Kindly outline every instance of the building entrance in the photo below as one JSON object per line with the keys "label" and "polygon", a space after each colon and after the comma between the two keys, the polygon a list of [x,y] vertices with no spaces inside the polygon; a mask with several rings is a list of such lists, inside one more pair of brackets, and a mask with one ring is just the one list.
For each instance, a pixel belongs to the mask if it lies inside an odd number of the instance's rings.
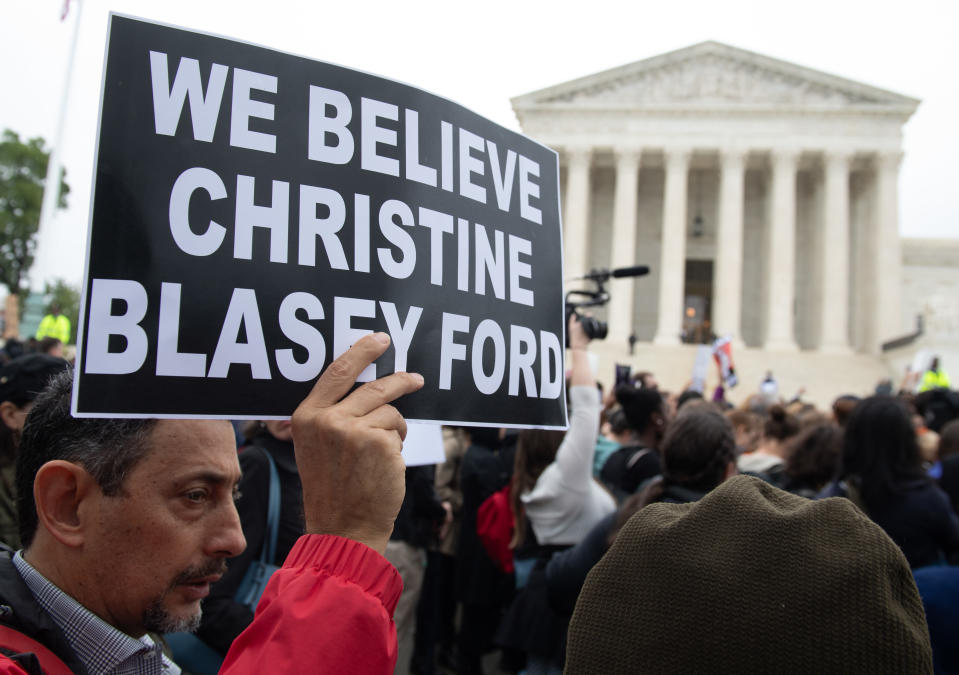
{"label": "building entrance", "polygon": [[713,260],[686,260],[685,268],[683,329],[682,336],[683,342],[695,344],[711,343],[714,338],[711,313],[713,298]]}

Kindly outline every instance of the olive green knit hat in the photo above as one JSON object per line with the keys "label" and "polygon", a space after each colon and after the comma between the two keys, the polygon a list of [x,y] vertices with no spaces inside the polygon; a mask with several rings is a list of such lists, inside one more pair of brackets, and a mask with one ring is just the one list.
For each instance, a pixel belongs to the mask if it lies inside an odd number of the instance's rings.
{"label": "olive green knit hat", "polygon": [[843,497],[814,501],[789,494],[753,477],[737,476],[723,483],[698,502],[687,504],[654,503],[640,510],[623,527],[610,550],[588,575],[569,627],[566,674],[657,673],[932,673],[932,656],[923,607],[909,567],[902,553],[883,531]]}

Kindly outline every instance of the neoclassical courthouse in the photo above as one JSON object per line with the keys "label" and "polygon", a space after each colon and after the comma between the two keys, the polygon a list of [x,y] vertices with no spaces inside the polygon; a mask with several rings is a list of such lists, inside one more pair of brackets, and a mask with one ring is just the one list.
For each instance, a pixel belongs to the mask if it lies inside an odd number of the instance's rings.
{"label": "neoclassical courthouse", "polygon": [[[933,242],[904,245],[899,234],[898,176],[902,153],[902,127],[919,105],[919,100],[715,42],[706,42],[513,98],[512,103],[523,132],[560,152],[566,278],[579,277],[591,269],[649,265],[650,276],[610,282],[609,333],[601,358],[628,363],[628,338],[638,339],[639,367],[656,371],[658,362],[684,369],[680,343],[700,341],[712,332],[733,337],[737,361],[751,364],[756,373],[773,365],[798,375],[839,370],[869,387],[891,367],[883,361],[881,344],[913,331],[924,298],[909,299],[907,248],[914,259],[937,249]],[[957,291],[956,259],[944,261],[946,277]]]}

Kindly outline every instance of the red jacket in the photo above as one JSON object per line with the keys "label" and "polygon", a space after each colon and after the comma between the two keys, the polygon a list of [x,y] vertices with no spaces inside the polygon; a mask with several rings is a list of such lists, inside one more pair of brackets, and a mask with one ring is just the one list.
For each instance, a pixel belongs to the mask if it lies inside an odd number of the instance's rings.
{"label": "red jacket", "polygon": [[392,616],[402,590],[402,581],[396,569],[382,556],[368,547],[349,539],[331,536],[305,535],[297,541],[281,569],[274,573],[257,607],[253,622],[234,642],[219,673],[231,675],[292,672],[378,674],[388,675],[393,672],[397,657],[397,638]]}
{"label": "red jacket", "polygon": [[[402,589],[402,582],[396,569],[383,557],[367,546],[346,538],[322,535],[305,535],[297,541],[281,569],[274,573],[258,605],[253,622],[234,642],[220,671],[230,675],[295,672],[327,674],[354,673],[361,675],[391,674],[397,658],[397,638],[392,616]],[[0,654],[0,675],[26,675],[24,670]]]}

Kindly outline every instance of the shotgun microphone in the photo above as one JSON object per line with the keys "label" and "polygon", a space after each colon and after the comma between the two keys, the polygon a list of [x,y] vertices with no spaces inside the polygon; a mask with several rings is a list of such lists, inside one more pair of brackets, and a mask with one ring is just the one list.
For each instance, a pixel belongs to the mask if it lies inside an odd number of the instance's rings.
{"label": "shotgun microphone", "polygon": [[648,275],[650,270],[648,266],[644,265],[639,265],[635,266],[625,267],[611,270],[601,269],[593,269],[590,273],[578,278],[584,280],[605,281],[612,277],[613,278],[634,277]]}

